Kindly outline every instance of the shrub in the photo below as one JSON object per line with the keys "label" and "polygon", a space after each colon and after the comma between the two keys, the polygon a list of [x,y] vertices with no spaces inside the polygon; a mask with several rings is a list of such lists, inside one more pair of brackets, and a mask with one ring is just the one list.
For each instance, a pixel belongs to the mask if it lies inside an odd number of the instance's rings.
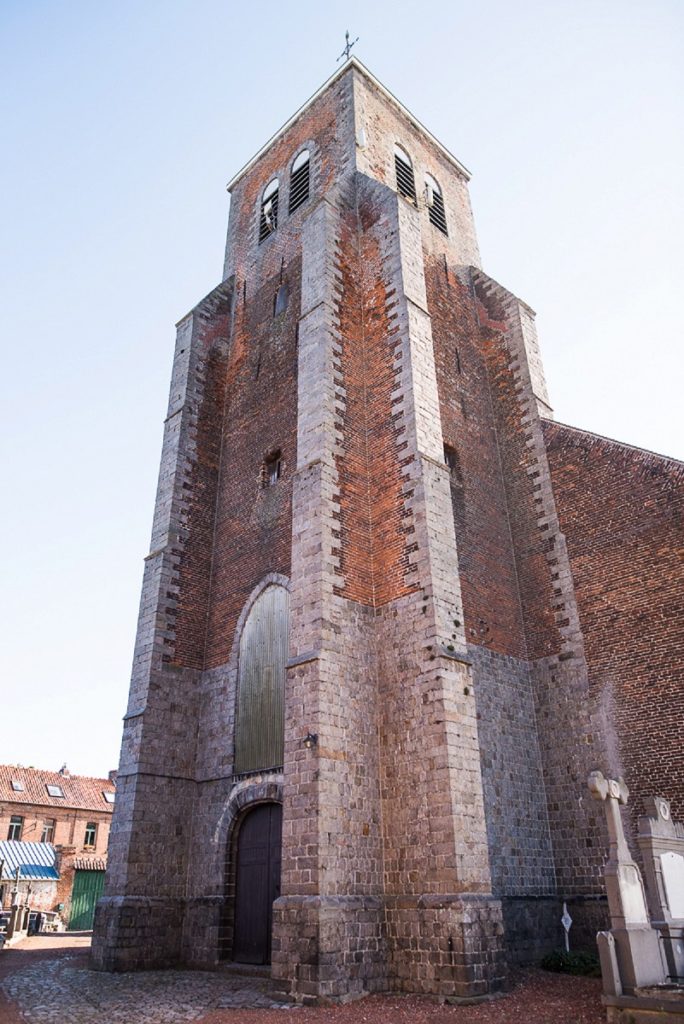
{"label": "shrub", "polygon": [[595,977],[600,977],[601,973],[599,960],[596,954],[585,951],[566,952],[565,950],[558,950],[546,955],[541,961],[540,966],[545,970],[556,972]]}

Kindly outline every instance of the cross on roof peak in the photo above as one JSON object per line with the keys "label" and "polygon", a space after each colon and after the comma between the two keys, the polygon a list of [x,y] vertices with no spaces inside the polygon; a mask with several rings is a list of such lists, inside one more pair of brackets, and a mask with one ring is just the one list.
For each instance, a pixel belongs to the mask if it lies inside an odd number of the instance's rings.
{"label": "cross on roof peak", "polygon": [[338,61],[344,57],[347,61],[349,58],[351,50],[355,43],[359,41],[359,37],[356,37],[356,39],[350,42],[350,35],[348,29],[345,34],[346,44],[341,54],[338,56],[337,61]]}

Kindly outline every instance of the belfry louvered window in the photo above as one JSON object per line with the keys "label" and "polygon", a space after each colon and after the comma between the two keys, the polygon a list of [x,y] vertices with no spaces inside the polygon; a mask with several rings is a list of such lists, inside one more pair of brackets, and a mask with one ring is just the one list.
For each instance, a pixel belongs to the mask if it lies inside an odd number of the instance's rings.
{"label": "belfry louvered window", "polygon": [[415,205],[417,205],[415,179],[411,160],[408,154],[399,146],[395,145],[394,150],[396,178],[398,192]]}
{"label": "belfry louvered window", "polygon": [[284,730],[284,701],[286,666],[288,654],[288,619],[289,593],[285,587],[276,584],[266,587],[251,607],[240,637],[234,772],[238,774],[281,766],[283,762]]}
{"label": "belfry louvered window", "polygon": [[292,166],[290,185],[289,210],[290,214],[304,203],[309,198],[310,190],[310,155],[308,150],[304,150],[297,157]]}
{"label": "belfry louvered window", "polygon": [[272,233],[276,230],[278,219],[278,199],[279,181],[275,177],[265,189],[262,197],[260,213],[259,234],[259,242],[263,241]]}
{"label": "belfry louvered window", "polygon": [[440,187],[436,180],[431,175],[426,175],[425,184],[426,203],[428,208],[430,222],[447,236],[448,234],[445,211],[444,202]]}

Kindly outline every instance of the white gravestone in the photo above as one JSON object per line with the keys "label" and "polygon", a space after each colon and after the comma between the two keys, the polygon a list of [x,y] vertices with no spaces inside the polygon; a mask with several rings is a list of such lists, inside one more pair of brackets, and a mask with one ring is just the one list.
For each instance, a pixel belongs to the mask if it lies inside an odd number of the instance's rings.
{"label": "white gravestone", "polygon": [[668,905],[672,918],[684,918],[684,856],[669,851],[660,855],[663,881]]}

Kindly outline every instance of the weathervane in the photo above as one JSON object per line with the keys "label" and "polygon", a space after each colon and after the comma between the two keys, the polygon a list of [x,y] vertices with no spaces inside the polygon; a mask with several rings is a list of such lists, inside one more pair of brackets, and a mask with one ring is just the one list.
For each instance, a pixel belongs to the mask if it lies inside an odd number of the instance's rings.
{"label": "weathervane", "polygon": [[344,57],[345,59],[349,59],[351,49],[359,39],[359,36],[352,42],[350,42],[350,37],[348,29],[345,35],[346,40],[346,44],[341,54],[338,56],[337,61],[338,61]]}

